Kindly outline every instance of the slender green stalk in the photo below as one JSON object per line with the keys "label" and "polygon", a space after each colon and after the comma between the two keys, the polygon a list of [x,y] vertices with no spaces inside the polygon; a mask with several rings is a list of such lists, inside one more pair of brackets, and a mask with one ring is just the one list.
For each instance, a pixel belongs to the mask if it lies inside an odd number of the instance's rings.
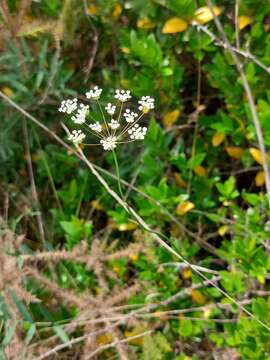
{"label": "slender green stalk", "polygon": [[118,162],[116,153],[113,148],[112,152],[114,160],[116,171],[117,180],[118,184],[119,193],[122,199],[124,199],[124,197],[121,185],[121,180],[120,175]]}

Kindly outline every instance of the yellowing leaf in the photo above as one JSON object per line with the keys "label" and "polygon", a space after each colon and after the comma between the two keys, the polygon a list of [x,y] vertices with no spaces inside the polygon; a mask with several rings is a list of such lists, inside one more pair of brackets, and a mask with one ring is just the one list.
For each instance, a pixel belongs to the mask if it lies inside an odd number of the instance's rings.
{"label": "yellowing leaf", "polygon": [[227,146],[226,151],[230,157],[237,159],[240,159],[242,157],[243,153],[243,149],[239,147],[228,147]]}
{"label": "yellowing leaf", "polygon": [[104,345],[112,342],[113,338],[112,339],[112,334],[108,333],[104,333],[106,334],[99,335],[97,338],[97,341],[98,345]]}
{"label": "yellowing leaf", "polygon": [[203,317],[207,319],[210,317],[211,313],[212,312],[210,308],[205,308],[203,312]]}
{"label": "yellowing leaf", "polygon": [[121,14],[123,9],[121,4],[117,3],[114,7],[112,12],[112,16],[114,20],[117,20],[118,18]]}
{"label": "yellowing leaf", "polygon": [[194,302],[200,305],[202,305],[206,303],[206,297],[199,291],[194,289],[194,290],[191,291],[191,297]]}
{"label": "yellowing leaf", "polygon": [[181,216],[185,214],[194,208],[195,206],[192,202],[188,201],[185,201],[183,202],[177,206],[176,210],[176,214]]}
{"label": "yellowing leaf", "polygon": [[100,204],[98,200],[92,200],[91,202],[91,206],[95,209],[101,211],[99,210],[104,210],[104,209],[101,204]]}
{"label": "yellowing leaf", "polygon": [[141,18],[143,19],[138,19],[137,23],[137,27],[139,28],[148,29],[154,28],[156,25],[153,21],[148,18]]}
{"label": "yellowing leaf", "polygon": [[130,222],[131,223],[127,223],[117,224],[116,227],[119,231],[128,231],[136,229],[138,226],[137,224]]}
{"label": "yellowing leaf", "polygon": [[193,170],[195,173],[197,175],[202,177],[206,175],[206,170],[203,166],[199,165],[200,166],[196,166]]}
{"label": "yellowing leaf", "polygon": [[260,150],[259,150],[255,148],[250,148],[249,150],[252,156],[257,163],[261,165],[263,164],[262,158],[262,154],[261,154]]}
{"label": "yellowing leaf", "polygon": [[87,9],[87,13],[90,15],[97,15],[99,14],[99,10],[97,6],[93,5],[90,5]]}
{"label": "yellowing leaf", "polygon": [[162,120],[165,127],[166,128],[170,128],[177,120],[180,114],[180,110],[179,109],[175,109],[175,110],[168,112],[164,115]]}
{"label": "yellowing leaf", "polygon": [[5,86],[1,88],[1,90],[6,96],[11,97],[15,94],[14,93],[12,89],[9,87]]}
{"label": "yellowing leaf", "polygon": [[186,268],[182,271],[182,275],[184,279],[190,279],[192,275],[192,272],[190,268]]}
{"label": "yellowing leaf", "polygon": [[137,261],[139,256],[137,255],[139,254],[130,254],[129,256],[130,260],[134,262]]}
{"label": "yellowing leaf", "polygon": [[258,186],[259,187],[264,185],[265,181],[265,175],[264,171],[259,171],[256,175],[255,180],[256,186]]}
{"label": "yellowing leaf", "polygon": [[168,34],[181,32],[185,31],[188,26],[188,23],[184,20],[178,17],[173,17],[166,21],[162,29],[162,33],[164,34]]}
{"label": "yellowing leaf", "polygon": [[[129,331],[127,329],[124,333],[125,338],[133,337],[140,334],[144,329],[143,330],[140,326]],[[129,340],[129,344],[138,345],[136,346],[141,346],[143,343],[143,336],[137,338]]]}
{"label": "yellowing leaf", "polygon": [[213,135],[212,140],[212,145],[215,147],[219,146],[224,140],[225,138],[225,134],[222,132],[217,132]]}
{"label": "yellowing leaf", "polygon": [[[200,24],[204,24],[214,19],[212,12],[210,8],[206,6],[202,6],[204,7],[201,7],[196,10],[194,20]],[[221,8],[217,7],[218,6],[213,6],[213,11],[216,16],[219,16],[221,13]]]}
{"label": "yellowing leaf", "polygon": [[228,231],[229,230],[229,226],[228,225],[225,225],[221,226],[218,230],[218,232],[220,236],[224,236]]}
{"label": "yellowing leaf", "polygon": [[175,172],[174,171],[174,175],[176,183],[179,187],[186,188],[187,188],[187,184],[186,181],[184,181],[179,173]]}
{"label": "yellowing leaf", "polygon": [[244,29],[244,28],[252,23],[252,18],[248,16],[243,15],[238,17],[238,26],[240,30]]}
{"label": "yellowing leaf", "polygon": [[121,47],[121,51],[126,54],[129,54],[131,52],[130,48],[126,47]]}

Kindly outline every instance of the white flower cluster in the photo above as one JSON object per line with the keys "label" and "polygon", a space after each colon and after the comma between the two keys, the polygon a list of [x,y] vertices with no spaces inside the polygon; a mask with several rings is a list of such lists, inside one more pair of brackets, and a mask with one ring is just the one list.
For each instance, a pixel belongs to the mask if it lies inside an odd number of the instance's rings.
{"label": "white flower cluster", "polygon": [[[116,119],[112,118],[117,110],[117,106],[110,102],[105,106],[106,114],[101,110],[100,114],[102,120],[96,121],[87,125],[87,116],[89,112],[89,106],[82,103],[79,104],[77,98],[62,101],[58,111],[62,112],[72,114],[71,119],[76,125],[84,125],[87,130],[99,139],[99,143],[103,148],[105,150],[112,150],[116,148],[117,144],[139,140],[143,140],[147,132],[147,127],[138,125],[139,120],[152,109],[154,109],[154,99],[149,96],[143,96],[139,101],[139,105],[138,109],[142,112],[140,114],[131,110],[130,108],[123,109],[123,103],[127,101],[131,98],[130,90],[122,90],[116,89],[114,97],[122,103],[119,107],[120,109]],[[69,140],[76,144],[82,143],[86,137],[86,134],[80,130],[72,130],[68,137]],[[102,89],[96,86],[85,93],[87,98],[98,101],[102,92]],[[94,118],[92,117],[89,113],[89,118]],[[128,136],[128,139],[124,139]]]}
{"label": "white flower cluster", "polygon": [[127,101],[131,98],[130,91],[128,90],[124,91],[126,90],[121,90],[117,89],[115,92],[115,98],[122,102],[126,102]]}
{"label": "white flower cluster", "polygon": [[92,89],[91,89],[85,94],[88,99],[97,99],[95,100],[99,99],[102,92],[102,89],[97,86],[96,86]]}
{"label": "white flower cluster", "polygon": [[134,112],[133,113],[130,109],[126,109],[123,115],[127,123],[133,123],[136,117],[137,119],[138,115],[138,114]]}
{"label": "white flower cluster", "polygon": [[103,146],[104,150],[114,150],[112,149],[116,148],[117,140],[117,138],[113,136],[108,136],[108,137],[101,140],[100,141],[101,145]]}
{"label": "white flower cluster", "polygon": [[78,103],[78,99],[76,98],[73,99],[63,100],[61,103],[59,108],[58,111],[61,112],[65,113],[70,114],[77,109]]}
{"label": "white flower cluster", "polygon": [[130,139],[139,140],[143,140],[145,136],[147,131],[147,127],[142,127],[138,125],[140,124],[135,124],[133,127],[128,130],[129,136],[130,134]]}
{"label": "white flower cluster", "polygon": [[108,124],[110,128],[114,130],[118,128],[120,125],[121,124],[117,121],[113,119],[112,119],[110,123]]}
{"label": "white flower cluster", "polygon": [[101,124],[97,121],[97,122],[93,124],[89,124],[89,128],[94,131],[98,133],[101,133],[102,132],[102,128]]}
{"label": "white flower cluster", "polygon": [[139,105],[139,110],[144,112],[145,113],[149,112],[152,109],[154,109],[154,99],[149,96],[143,96],[138,102],[140,106]]}
{"label": "white flower cluster", "polygon": [[89,110],[89,105],[80,104],[80,107],[78,109],[76,114],[71,117],[71,118],[75,124],[81,124],[85,123],[86,119],[86,116]]}
{"label": "white flower cluster", "polygon": [[114,115],[116,108],[116,106],[111,104],[112,103],[108,103],[106,107],[105,108],[105,109],[109,115]]}
{"label": "white flower cluster", "polygon": [[86,135],[80,130],[74,130],[69,134],[68,139],[69,140],[76,144],[80,143],[85,139]]}

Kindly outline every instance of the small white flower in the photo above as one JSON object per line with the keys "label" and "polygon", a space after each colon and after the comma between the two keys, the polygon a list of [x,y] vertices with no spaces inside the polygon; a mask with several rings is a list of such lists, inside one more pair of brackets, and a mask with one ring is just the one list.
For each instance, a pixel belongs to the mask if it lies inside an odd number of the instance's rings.
{"label": "small white flower", "polygon": [[108,125],[110,128],[115,130],[116,129],[120,126],[120,123],[117,121],[113,119],[112,119],[110,123]]}
{"label": "small white flower", "polygon": [[112,149],[116,148],[116,144],[117,138],[113,136],[110,136],[101,140],[100,141],[101,145],[103,146],[104,150],[114,150]]}
{"label": "small white flower", "polygon": [[115,98],[122,102],[125,102],[131,98],[130,91],[128,90],[124,91],[126,90],[121,90],[117,89],[115,92]]}
{"label": "small white flower", "polygon": [[80,108],[78,109],[76,114],[75,115],[71,117],[72,121],[76,124],[82,124],[86,121],[86,117],[88,110],[89,112],[89,107],[88,105],[80,104]]}
{"label": "small white flower", "polygon": [[91,89],[85,94],[88,99],[95,99],[95,100],[99,99],[100,96],[102,92],[102,89],[97,86],[96,86],[92,89]]}
{"label": "small white flower", "polygon": [[114,115],[116,108],[116,106],[111,104],[112,103],[108,103],[106,107],[105,108],[105,109],[109,115]]}
{"label": "small white flower", "polygon": [[152,109],[154,109],[154,99],[149,96],[143,96],[138,102],[140,106],[139,105],[139,110],[143,112],[143,113],[147,113],[148,112]]}
{"label": "small white flower", "polygon": [[69,134],[68,139],[69,140],[76,144],[78,144],[82,142],[86,136],[81,130],[74,130]]}
{"label": "small white flower", "polygon": [[133,112],[132,113],[130,109],[126,109],[123,115],[127,123],[133,123],[135,119],[138,115],[137,113]]}
{"label": "small white flower", "polygon": [[61,102],[61,104],[59,108],[58,111],[61,112],[65,113],[70,114],[77,109],[78,103],[77,105],[78,99],[76,98],[72,99],[64,100]]}
{"label": "small white flower", "polygon": [[147,131],[147,127],[142,127],[137,124],[135,124],[132,128],[128,130],[129,136],[130,134],[130,139],[135,140],[143,140],[145,136]]}
{"label": "small white flower", "polygon": [[102,132],[102,128],[101,124],[97,121],[96,123],[92,124],[89,125],[89,128],[94,131],[98,133]]}

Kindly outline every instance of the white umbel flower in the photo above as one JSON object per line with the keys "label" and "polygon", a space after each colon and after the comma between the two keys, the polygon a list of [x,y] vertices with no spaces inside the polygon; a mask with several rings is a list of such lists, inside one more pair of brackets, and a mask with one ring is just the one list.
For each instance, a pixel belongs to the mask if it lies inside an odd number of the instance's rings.
{"label": "white umbel flower", "polygon": [[138,102],[140,106],[139,105],[139,110],[143,112],[143,113],[147,113],[152,109],[154,109],[154,99],[149,96],[143,96]]}
{"label": "white umbel flower", "polygon": [[131,98],[130,91],[128,90],[124,91],[126,90],[121,90],[117,89],[115,92],[115,98],[122,102],[126,102],[127,101]]}
{"label": "white umbel flower", "polygon": [[80,143],[85,139],[86,135],[80,130],[74,130],[69,134],[68,139],[69,140],[76,144],[79,144]]}
{"label": "white umbel flower", "polygon": [[76,98],[73,99],[63,100],[61,103],[59,108],[58,111],[61,112],[65,113],[70,114],[77,109],[78,103],[78,99]]}
{"label": "white umbel flower", "polygon": [[120,126],[120,123],[117,121],[113,119],[112,119],[110,123],[108,125],[111,129],[115,130],[116,129]]}
{"label": "white umbel flower", "polygon": [[147,131],[147,127],[142,127],[137,124],[136,123],[133,127],[128,130],[129,136],[130,134],[130,139],[135,140],[143,140],[145,136]]}
{"label": "white umbel flower", "polygon": [[78,109],[76,114],[75,115],[71,117],[72,121],[76,124],[81,124],[85,123],[86,119],[86,116],[89,110],[89,106],[88,105],[80,104],[80,108]]}
{"label": "white umbel flower", "polygon": [[96,123],[92,124],[89,125],[89,128],[94,131],[98,133],[102,132],[102,128],[101,124],[97,121]]}
{"label": "white umbel flower", "polygon": [[133,123],[136,117],[138,117],[138,114],[134,112],[130,112],[132,111],[130,109],[126,109],[123,115],[127,123]]}
{"label": "white umbel flower", "polygon": [[102,92],[102,89],[97,86],[96,86],[92,89],[91,89],[85,94],[88,99],[95,99],[95,100],[99,99],[100,96]]}
{"label": "white umbel flower", "polygon": [[114,115],[116,108],[116,106],[111,104],[112,103],[108,103],[106,107],[105,108],[105,109],[109,115]]}
{"label": "white umbel flower", "polygon": [[102,145],[104,150],[112,150],[116,148],[116,144],[117,138],[113,136],[110,136],[101,140],[100,141],[101,145]]}

